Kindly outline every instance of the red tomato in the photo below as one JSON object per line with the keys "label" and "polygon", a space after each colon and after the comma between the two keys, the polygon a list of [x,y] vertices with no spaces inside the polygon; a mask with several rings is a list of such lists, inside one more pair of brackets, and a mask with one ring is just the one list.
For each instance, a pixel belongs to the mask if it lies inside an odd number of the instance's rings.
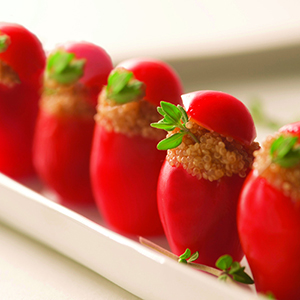
{"label": "red tomato", "polygon": [[[200,179],[192,175],[191,170],[187,171],[188,165],[183,166],[186,156],[176,157],[182,148],[176,147],[172,153],[171,158],[167,158],[161,170],[158,182],[158,207],[165,233],[171,249],[175,254],[180,255],[188,248],[193,252],[199,251],[198,262],[213,267],[219,257],[226,254],[231,255],[235,261],[240,261],[243,255],[237,231],[236,216],[237,204],[241,188],[245,179],[239,172],[226,175],[226,167],[222,167],[223,176],[208,180],[202,175]],[[228,145],[223,150],[229,154],[233,151],[238,151],[233,147],[248,149],[247,159],[253,160],[252,153],[253,131],[253,123],[252,119],[245,122],[240,119],[240,115],[249,116],[248,111],[240,101],[224,93],[212,91],[200,91],[181,96],[188,108],[187,113],[191,120],[198,124],[209,124],[208,128],[214,132],[223,134],[228,133],[229,137],[236,137],[234,126],[240,127],[239,140],[245,141],[246,146],[228,141]],[[218,160],[216,149],[219,142],[209,149],[209,143],[189,165],[202,164],[201,173],[210,172],[215,172],[214,166],[223,164],[222,160]],[[236,121],[232,122],[231,117],[218,120],[214,118],[223,116],[222,113],[227,111],[239,113]],[[204,145],[206,138],[199,137],[199,142],[186,145],[185,153],[194,151],[188,145],[198,146]],[[211,166],[205,166],[204,156],[209,156],[209,162],[213,162]],[[251,163],[245,165],[245,175],[250,171]],[[175,159],[180,161],[179,165],[170,162]],[[205,155],[200,154],[206,151]]]}
{"label": "red tomato", "polygon": [[211,91],[199,91],[187,94],[183,96],[183,101],[187,109],[188,115],[196,122],[207,129],[215,131],[225,136],[229,136],[242,143],[248,146],[253,142],[256,137],[256,131],[254,123],[250,113],[243,103],[229,94],[217,91]]}
{"label": "red tomato", "polygon": [[42,78],[41,79],[41,74],[44,68],[45,64],[45,54],[41,44],[38,38],[28,30],[22,26],[18,24],[0,22],[0,36],[6,35],[9,39],[7,49],[3,52],[0,51],[0,60],[5,62],[17,73],[19,77],[21,82],[25,82],[36,85],[38,87],[40,87]]}
{"label": "red tomato", "polygon": [[0,171],[7,175],[16,179],[33,175],[34,171],[32,159],[32,147],[35,124],[38,111],[38,103],[42,86],[42,78],[45,62],[45,55],[42,46],[36,36],[23,27],[17,24],[0,23],[0,36],[6,36],[8,43],[0,52],[0,62],[7,64],[18,78],[17,82],[11,85],[4,81],[10,71],[1,71],[0,90]]}
{"label": "red tomato", "polygon": [[173,167],[166,161],[162,168],[158,183],[158,205],[161,218],[171,250],[177,255],[181,255],[188,247],[193,253],[198,251],[200,256],[198,262],[215,267],[216,260],[223,254],[229,254],[233,257],[235,261],[241,261],[243,254],[238,238],[236,220],[236,209],[239,192],[245,179],[235,175],[232,177],[223,177],[217,181],[200,180],[189,174],[181,167]]}
{"label": "red tomato", "polygon": [[183,89],[181,81],[177,74],[169,65],[164,62],[158,60],[152,59],[135,58],[124,61],[118,64],[116,68],[121,67],[133,72],[136,79],[145,83],[146,87],[146,92],[145,99],[153,104],[158,107],[161,101],[172,102],[170,103],[178,104],[182,103],[181,96]]}
{"label": "red tomato", "polygon": [[[272,185],[267,178],[261,176],[256,168],[254,169],[247,178],[240,197],[238,208],[238,227],[241,243],[253,275],[257,291],[261,293],[272,293],[277,300],[300,299],[300,262],[299,258],[300,246],[300,200],[291,199],[288,195],[284,195],[282,191]],[[292,134],[299,137],[300,131],[300,121],[283,127],[278,131]]]}
{"label": "red tomato", "polygon": [[[156,149],[158,139],[145,137],[138,134],[131,136],[125,133],[117,132],[113,129],[110,131],[96,121],[91,158],[91,173],[93,189],[96,201],[100,211],[108,225],[115,230],[124,234],[135,235],[158,235],[163,233],[157,207],[156,190],[159,172],[166,153]],[[135,78],[144,83],[146,87],[146,95],[144,99],[155,104],[152,109],[156,112],[156,104],[161,100],[171,101],[175,104],[182,104],[180,96],[182,92],[182,86],[176,74],[169,66],[162,62],[146,59],[134,59],[117,65],[133,72]]]}
{"label": "red tomato", "polygon": [[[86,205],[94,203],[91,187],[89,170],[91,146],[95,122],[94,121],[94,115],[96,111],[96,97],[107,80],[107,77],[112,68],[112,63],[110,58],[106,52],[100,47],[86,42],[74,42],[59,46],[57,50],[64,49],[70,53],[75,54],[75,59],[85,59],[83,76],[70,86],[73,87],[84,85],[84,93],[80,95],[80,102],[84,107],[88,108],[88,112],[81,112],[70,110],[66,113],[53,112],[48,111],[46,107],[41,105],[36,128],[34,146],[34,161],[37,172],[45,184],[55,192],[62,204],[75,205]],[[78,94],[76,90],[67,95],[70,107],[78,101]],[[60,92],[65,86],[69,86],[70,84],[57,83],[56,88],[53,93],[52,98],[60,97]],[[47,97],[47,89],[46,91],[43,97]]]}
{"label": "red tomato", "polygon": [[94,137],[91,165],[92,176],[96,201],[105,220],[112,228],[123,233],[141,235],[158,235],[162,233],[162,229],[161,224],[157,210],[156,197],[157,180],[161,165],[165,157],[165,153],[161,151],[155,151],[157,141],[152,139],[148,139],[138,135],[130,137],[113,131],[109,132],[99,125],[96,125]]}
{"label": "red tomato", "polygon": [[39,115],[36,132],[34,147],[34,160],[37,171],[42,180],[56,193],[63,204],[73,204],[80,205],[93,203],[93,198],[90,181],[89,172],[89,168],[91,144],[93,134],[94,122],[92,118],[79,118],[71,116],[67,117],[60,117],[49,113],[41,108]]}

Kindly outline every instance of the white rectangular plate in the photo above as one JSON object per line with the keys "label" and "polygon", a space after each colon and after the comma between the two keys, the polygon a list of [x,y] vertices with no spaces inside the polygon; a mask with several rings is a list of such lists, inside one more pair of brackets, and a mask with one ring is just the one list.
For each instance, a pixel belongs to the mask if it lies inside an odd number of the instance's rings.
{"label": "white rectangular plate", "polygon": [[220,282],[211,276],[177,263],[171,259],[140,244],[136,241],[118,234],[84,216],[85,212],[81,214],[60,205],[27,187],[16,182],[1,174],[0,175],[0,221],[61,253],[103,276],[133,294],[143,299],[206,299],[215,300],[219,299],[242,300],[257,299],[254,293],[234,285],[228,285]]}

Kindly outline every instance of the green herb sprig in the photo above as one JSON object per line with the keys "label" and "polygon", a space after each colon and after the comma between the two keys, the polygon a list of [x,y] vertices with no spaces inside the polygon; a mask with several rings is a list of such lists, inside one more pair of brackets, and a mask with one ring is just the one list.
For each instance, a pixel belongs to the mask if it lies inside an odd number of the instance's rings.
{"label": "green herb sprig", "polygon": [[164,118],[156,123],[151,123],[150,125],[155,128],[162,129],[168,131],[172,131],[178,127],[179,131],[168,137],[159,142],[156,149],[163,150],[172,149],[178,147],[182,142],[184,136],[189,135],[196,143],[200,143],[199,142],[195,135],[186,127],[186,124],[189,120],[188,116],[185,110],[182,106],[178,105],[177,106],[169,102],[161,101],[160,104],[161,106],[156,109]]}
{"label": "green herb sprig", "polygon": [[83,76],[83,71],[86,60],[84,59],[76,59],[75,54],[67,52],[60,50],[50,55],[47,61],[46,72],[47,77],[56,81],[62,84],[70,84],[75,82]]}
{"label": "green herb sprig", "polygon": [[216,268],[193,262],[200,256],[198,252],[191,254],[190,248],[186,250],[182,255],[178,256],[154,243],[142,237],[139,238],[140,243],[171,258],[179,262],[187,265],[192,268],[200,270],[213,275],[219,279],[223,281],[232,280],[230,281],[246,284],[254,284],[253,280],[245,271],[245,267],[241,266],[240,263],[234,261],[230,255],[224,255],[219,258],[216,263]]}
{"label": "green herb sprig", "polygon": [[133,72],[126,70],[122,68],[118,68],[111,72],[108,78],[108,82],[106,88],[106,98],[114,101],[119,104],[122,104],[131,102],[136,101],[144,97],[145,93],[145,84],[142,82],[134,78]]}
{"label": "green herb sprig", "polygon": [[285,168],[289,168],[294,166],[300,162],[300,146],[296,144],[298,141],[298,137],[292,136],[286,136],[280,135],[272,144],[270,150],[270,154],[272,161],[273,162]]}
{"label": "green herb sprig", "polygon": [[187,248],[185,252],[181,255],[179,257],[178,262],[182,263],[186,263],[187,264],[188,262],[192,262],[198,259],[199,255],[198,251],[193,254],[192,255],[190,249]]}
{"label": "green herb sprig", "polygon": [[242,267],[239,262],[235,261],[233,261],[232,257],[229,255],[223,255],[218,259],[216,263],[216,267],[223,271],[221,274],[218,278],[225,281],[229,278],[230,278],[235,281],[238,282],[246,284],[253,284],[254,282],[252,278],[245,272],[245,267]]}
{"label": "green herb sprig", "polygon": [[9,36],[5,35],[6,34],[1,34],[0,37],[0,53],[5,52],[8,47],[10,43],[10,40]]}

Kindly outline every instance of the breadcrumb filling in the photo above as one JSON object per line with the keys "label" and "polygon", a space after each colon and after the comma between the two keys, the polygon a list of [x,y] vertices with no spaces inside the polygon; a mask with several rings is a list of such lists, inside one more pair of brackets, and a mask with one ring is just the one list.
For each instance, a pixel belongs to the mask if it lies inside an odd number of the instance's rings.
{"label": "breadcrumb filling", "polygon": [[[253,142],[249,148],[247,149],[231,138],[222,136],[219,133],[210,131],[200,126],[191,120],[186,123],[186,127],[199,139],[199,144],[192,140],[192,138],[187,135],[183,137],[183,142],[176,148],[168,150],[166,158],[171,165],[177,167],[181,165],[187,172],[193,176],[195,176],[199,179],[203,178],[211,181],[218,180],[224,176],[230,177],[235,174],[237,174],[241,177],[245,177],[252,166],[253,160],[253,151],[259,149],[259,145],[257,142]],[[178,131],[178,129],[173,130],[175,131],[169,132],[167,136],[171,135]]]}
{"label": "breadcrumb filling", "polygon": [[295,201],[300,201],[300,165],[299,163],[293,167],[287,168],[282,167],[278,164],[272,162],[270,155],[270,150],[272,143],[283,133],[278,133],[272,136],[268,136],[262,144],[262,148],[258,151],[254,152],[255,160],[253,166],[254,169],[258,170],[259,174],[263,177],[267,179],[270,184],[279,190],[283,192],[283,194],[291,198]]}
{"label": "breadcrumb filling", "polygon": [[41,107],[45,110],[52,114],[60,116],[67,116],[90,117],[94,117],[96,112],[96,108],[92,104],[88,102],[88,91],[82,84],[78,83],[66,85],[59,84],[53,81],[47,80],[44,86],[44,91],[40,103]]}
{"label": "breadcrumb filling", "polygon": [[123,104],[118,104],[113,101],[107,99],[105,90],[104,88],[99,97],[99,103],[97,107],[97,113],[95,117],[96,122],[102,126],[108,131],[112,131],[130,136],[139,135],[146,138],[160,140],[165,137],[165,133],[161,130],[151,127],[150,124],[158,121],[161,119],[161,115],[157,111],[157,107],[143,99]]}
{"label": "breadcrumb filling", "polygon": [[9,87],[12,87],[20,83],[20,80],[18,75],[9,65],[4,62],[0,60],[0,83]]}

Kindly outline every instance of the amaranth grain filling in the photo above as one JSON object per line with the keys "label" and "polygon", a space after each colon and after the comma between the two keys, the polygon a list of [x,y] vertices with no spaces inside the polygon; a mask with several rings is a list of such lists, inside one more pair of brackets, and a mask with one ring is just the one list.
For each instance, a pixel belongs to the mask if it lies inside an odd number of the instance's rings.
{"label": "amaranth grain filling", "polygon": [[[251,168],[254,160],[253,153],[254,151],[259,149],[259,143],[253,142],[248,149],[230,137],[225,137],[216,132],[210,131],[200,126],[191,120],[185,124],[186,126],[198,139],[200,143],[196,143],[190,136],[185,135],[182,142],[177,148],[167,150],[167,159],[170,165],[178,167],[181,165],[187,172],[193,176],[195,176],[199,179],[203,178],[211,181],[218,180],[224,176],[230,177],[237,173],[240,177],[245,177]],[[180,129],[176,129],[173,131],[168,133],[167,138],[179,130]]]}
{"label": "amaranth grain filling", "polygon": [[47,80],[44,84],[44,89],[40,104],[43,109],[52,114],[63,117],[64,116],[70,116],[87,117],[89,118],[94,116],[96,112],[96,108],[89,101],[89,93],[87,89],[84,85],[80,83],[70,84],[66,84],[62,85],[52,80]]}
{"label": "amaranth grain filling", "polygon": [[130,136],[139,135],[150,139],[154,139],[158,141],[165,137],[165,133],[150,126],[151,123],[157,122],[161,119],[161,115],[157,111],[157,107],[144,99],[139,99],[139,100],[123,104],[119,104],[112,100],[107,98],[105,89],[104,88],[100,95],[99,102],[97,109],[97,113],[95,117],[95,120],[108,131],[113,131]]}
{"label": "amaranth grain filling", "polygon": [[292,167],[286,168],[282,167],[278,164],[272,162],[270,154],[270,150],[273,143],[280,135],[289,136],[288,134],[278,133],[273,136],[268,136],[262,144],[261,150],[254,152],[255,160],[252,167],[257,170],[260,176],[266,178],[269,183],[273,186],[279,190],[283,192],[283,194],[295,201],[300,201],[300,163],[299,163]]}
{"label": "amaranth grain filling", "polygon": [[15,85],[20,83],[20,80],[18,75],[9,65],[4,62],[0,60],[0,83],[9,87],[13,87]]}

